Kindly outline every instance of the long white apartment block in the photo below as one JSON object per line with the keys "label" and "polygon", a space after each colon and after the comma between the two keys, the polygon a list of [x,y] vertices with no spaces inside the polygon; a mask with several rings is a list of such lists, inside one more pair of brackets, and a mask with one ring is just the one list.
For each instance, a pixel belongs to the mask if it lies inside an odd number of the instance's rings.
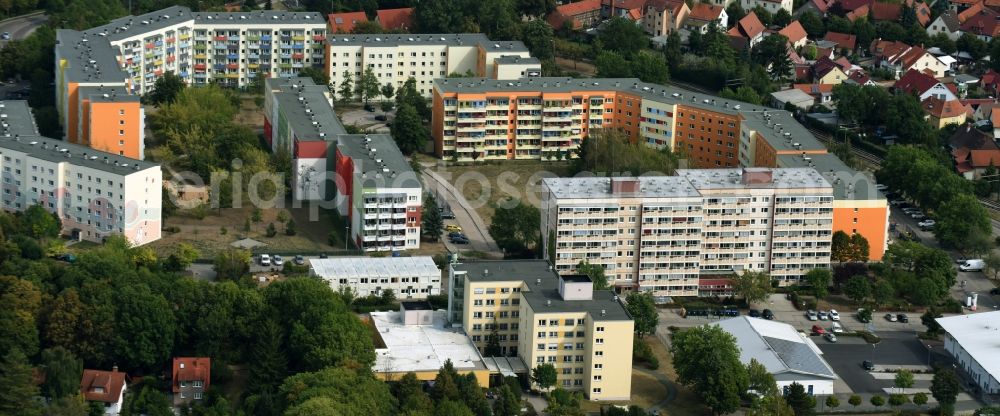
{"label": "long white apartment block", "polygon": [[116,234],[124,235],[134,246],[144,244],[161,238],[161,207],[162,175],[159,165],[95,150],[91,148],[45,137],[39,135],[26,101],[0,101],[0,174],[3,178],[1,199],[3,210],[18,213],[36,204],[58,216],[61,221],[64,234],[83,240],[101,242],[105,237]]}
{"label": "long white apartment block", "polygon": [[610,284],[622,291],[648,291],[657,296],[693,296],[709,293],[703,287],[708,279],[723,279],[746,270],[767,272],[782,285],[794,284],[810,269],[829,267],[833,220],[833,187],[813,168],[747,168],[679,170],[675,176],[600,178],[552,178],[543,180],[541,229],[546,254],[560,274],[574,273],[580,261],[603,265]]}
{"label": "long white apartment block", "polygon": [[320,278],[329,283],[334,290],[344,287],[350,287],[357,296],[380,295],[386,290],[392,289],[398,299],[423,299],[430,295],[440,295],[442,272],[437,267],[430,256],[415,256],[411,257],[338,257],[309,260],[311,274]]}
{"label": "long white apartment block", "polygon": [[[104,25],[82,31],[60,30],[67,41],[84,41],[56,49],[58,63],[61,58],[76,60],[75,64],[82,66],[98,64],[106,68],[115,66],[126,72],[129,92],[139,94],[150,91],[157,78],[168,72],[173,72],[190,84],[206,84],[213,81],[229,86],[247,86],[259,72],[268,77],[292,77],[305,67],[324,68],[326,23],[320,13],[277,11],[234,12],[192,12],[188,7],[175,6],[142,15],[122,17]],[[87,45],[97,45],[103,52],[80,62],[73,54]]]}
{"label": "long white apartment block", "polygon": [[380,85],[390,84],[398,88],[409,78],[415,78],[417,90],[426,97],[431,98],[434,79],[444,78],[453,73],[471,73],[477,76],[492,78],[503,77],[520,78],[540,71],[540,64],[537,60],[523,59],[519,60],[512,57],[531,58],[526,46],[521,41],[491,41],[483,34],[362,34],[350,35],[332,34],[327,37],[327,48],[329,55],[327,71],[334,88],[338,88],[348,75],[354,86],[367,68],[371,67],[379,80]]}

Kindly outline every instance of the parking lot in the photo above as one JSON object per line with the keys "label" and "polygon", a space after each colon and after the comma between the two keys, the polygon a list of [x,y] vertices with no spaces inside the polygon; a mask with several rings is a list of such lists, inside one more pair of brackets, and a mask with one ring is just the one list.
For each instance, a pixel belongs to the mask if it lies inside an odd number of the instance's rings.
{"label": "parking lot", "polygon": [[[884,332],[877,334],[882,338],[878,344],[867,344],[861,338],[851,337],[841,337],[837,343],[829,343],[814,337],[814,341],[823,353],[824,357],[838,375],[854,393],[881,393],[885,388],[893,387],[893,378],[887,375],[878,379],[862,367],[863,360],[871,360],[877,371],[886,368],[898,368],[902,366],[912,370],[925,369],[928,362],[928,348],[912,332]],[[914,387],[921,387],[921,383],[916,383]]]}

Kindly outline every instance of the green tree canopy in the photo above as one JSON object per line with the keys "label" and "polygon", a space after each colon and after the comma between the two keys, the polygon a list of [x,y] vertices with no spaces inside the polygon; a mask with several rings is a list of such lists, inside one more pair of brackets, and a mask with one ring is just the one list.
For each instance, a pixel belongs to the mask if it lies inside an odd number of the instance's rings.
{"label": "green tree canopy", "polygon": [[154,81],[153,91],[148,92],[143,96],[144,100],[150,104],[158,106],[165,104],[173,103],[182,90],[187,86],[182,78],[172,72],[168,71]]}
{"label": "green tree canopy", "polygon": [[401,151],[405,154],[411,154],[423,149],[428,138],[429,134],[420,117],[416,109],[408,102],[402,102],[398,105],[395,119],[391,128],[391,133]]}
{"label": "green tree canopy", "polygon": [[739,408],[741,395],[747,390],[750,382],[746,369],[739,360],[740,354],[734,337],[715,324],[687,329],[674,334],[671,350],[674,367],[678,375],[679,382],[692,388],[712,410],[716,414],[723,414],[733,412]]}
{"label": "green tree canopy", "polygon": [[658,315],[654,300],[651,292],[632,292],[627,296],[625,308],[633,318],[635,332],[640,338],[646,335],[651,335],[655,333],[658,322]]}
{"label": "green tree canopy", "polygon": [[770,276],[764,271],[757,271],[745,270],[739,274],[734,274],[731,278],[731,282],[734,292],[739,296],[744,298],[749,303],[757,303],[765,301],[773,291],[772,280]]}
{"label": "green tree canopy", "polygon": [[366,369],[355,369],[333,366],[314,372],[299,373],[288,378],[280,386],[281,396],[286,398],[290,406],[286,415],[302,415],[325,414],[341,416],[391,416],[395,414],[396,399],[390,392],[387,384],[378,380]]}
{"label": "green tree canopy", "polygon": [[625,56],[632,56],[648,45],[649,40],[647,36],[640,27],[630,20],[620,17],[614,17],[604,24],[602,29],[598,35],[598,39],[604,47],[610,50],[618,52]]}
{"label": "green tree canopy", "polygon": [[506,251],[510,255],[526,255],[531,250],[535,250],[540,240],[540,212],[537,208],[520,200],[509,200],[503,201],[497,207],[489,231],[499,247]]}
{"label": "green tree canopy", "polygon": [[70,351],[60,346],[43,350],[41,354],[42,368],[45,374],[45,381],[42,387],[42,393],[47,397],[53,400],[77,394],[80,389],[80,382],[84,364]]}

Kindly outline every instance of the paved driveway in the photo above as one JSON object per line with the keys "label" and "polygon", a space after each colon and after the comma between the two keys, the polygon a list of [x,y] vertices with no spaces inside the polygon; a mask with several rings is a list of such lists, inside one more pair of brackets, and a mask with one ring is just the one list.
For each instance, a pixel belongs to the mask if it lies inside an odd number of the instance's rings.
{"label": "paved driveway", "polygon": [[926,366],[928,358],[927,348],[910,332],[886,332],[879,334],[883,340],[874,346],[866,343],[858,343],[859,338],[841,337],[839,342],[834,344],[816,340],[816,344],[824,354],[824,357],[834,370],[855,393],[882,393],[884,388],[893,386],[892,379],[876,379],[867,371],[863,369],[861,365],[863,360],[872,360],[876,367],[911,366]]}

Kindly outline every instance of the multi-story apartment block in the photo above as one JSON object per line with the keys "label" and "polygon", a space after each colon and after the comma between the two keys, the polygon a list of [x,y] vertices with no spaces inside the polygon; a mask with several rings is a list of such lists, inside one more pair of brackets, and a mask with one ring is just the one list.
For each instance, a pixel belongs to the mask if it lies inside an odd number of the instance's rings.
{"label": "multi-story apartment block", "polygon": [[162,172],[157,165],[39,135],[29,108],[25,101],[0,101],[0,166],[3,178],[1,199],[3,209],[15,212],[22,211],[33,205],[38,205],[61,218],[64,233],[78,239],[99,242],[109,235],[122,234],[134,245],[141,245],[159,239],[161,235],[161,206]]}
{"label": "multi-story apartment block", "polygon": [[488,335],[496,329],[504,355],[521,359],[528,369],[547,362],[557,369],[557,386],[571,390],[581,390],[592,400],[627,400],[631,390],[631,357],[634,323],[613,291],[593,291],[593,281],[582,275],[557,275],[544,260],[523,261],[478,261],[451,265],[449,272],[449,320],[463,328],[476,346],[484,352]]}
{"label": "multi-story apartment block", "polygon": [[[470,72],[477,76],[488,77],[496,75],[519,74],[520,70],[497,69],[496,66],[509,65],[506,61],[496,62],[502,57],[508,56],[531,57],[528,50],[521,41],[492,41],[482,34],[428,34],[396,35],[390,34],[376,35],[368,34],[348,35],[330,35],[327,39],[327,72],[333,85],[338,86],[349,76],[352,82],[358,82],[366,68],[372,68],[381,85],[388,84],[399,87],[409,78],[415,78],[417,91],[431,98],[434,80],[456,72],[462,74]],[[519,68],[523,63],[511,63]]]}
{"label": "multi-story apartment block", "polygon": [[702,279],[720,279],[744,271],[766,271],[782,285],[794,284],[810,269],[829,267],[833,220],[833,187],[816,170],[808,168],[747,168],[726,169],[679,170],[676,176],[659,176],[632,178],[552,178],[543,180],[542,226],[545,251],[559,273],[574,273],[580,261],[602,265],[611,284],[621,291],[646,291],[658,296],[693,296],[701,294]]}
{"label": "multi-story apartment block", "polygon": [[335,154],[336,176],[335,180],[338,191],[337,207],[341,215],[347,216],[351,225],[351,237],[357,246],[366,251],[399,251],[419,248],[422,210],[422,185],[390,135],[373,134],[369,135],[342,135],[338,137]]}

